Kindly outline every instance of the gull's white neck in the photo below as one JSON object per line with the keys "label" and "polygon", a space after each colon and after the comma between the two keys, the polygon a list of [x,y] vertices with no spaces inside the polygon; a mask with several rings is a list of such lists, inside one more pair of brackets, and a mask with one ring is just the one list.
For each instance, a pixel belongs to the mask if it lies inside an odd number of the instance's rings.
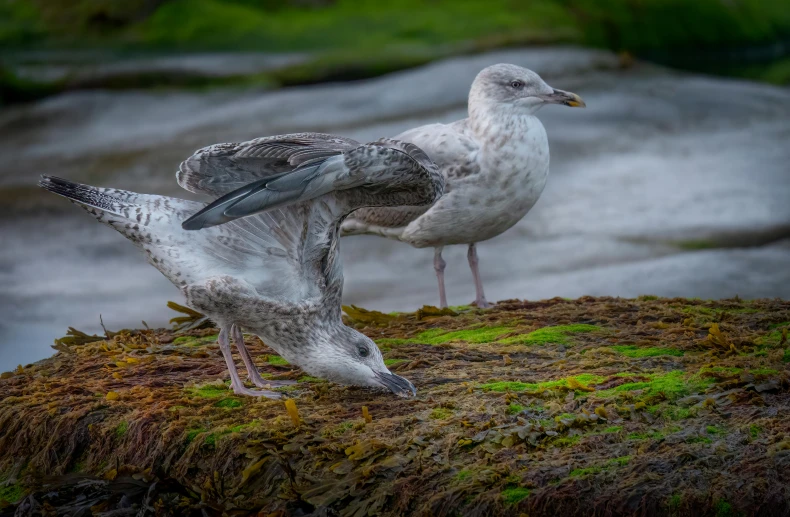
{"label": "gull's white neck", "polygon": [[508,104],[494,103],[483,101],[470,97],[469,102],[469,126],[479,142],[497,145],[505,144],[507,140],[512,139],[521,140],[530,130],[539,128],[539,132],[545,132],[541,123],[534,114],[534,110],[513,106]]}

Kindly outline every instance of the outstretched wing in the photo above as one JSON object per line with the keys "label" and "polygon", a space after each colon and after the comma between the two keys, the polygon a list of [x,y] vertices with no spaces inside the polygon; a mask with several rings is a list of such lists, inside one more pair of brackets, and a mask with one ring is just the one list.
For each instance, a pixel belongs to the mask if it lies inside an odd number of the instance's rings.
{"label": "outstretched wing", "polygon": [[[183,229],[193,230],[220,225],[219,228],[255,225],[249,233],[275,236],[286,252],[290,263],[299,265],[306,286],[318,286],[324,297],[332,298],[330,305],[339,307],[343,279],[338,254],[339,226],[343,218],[358,208],[372,206],[420,206],[433,204],[444,192],[444,179],[433,162],[416,145],[384,139],[354,148],[346,153],[314,162],[271,180],[261,180],[254,186],[247,186],[230,193],[207,206],[182,224]],[[246,246],[242,238],[236,245]]]}
{"label": "outstretched wing", "polygon": [[332,135],[317,133],[299,133],[261,138],[241,143],[227,143],[217,144],[200,149],[189,158],[181,163],[176,175],[178,183],[182,188],[194,193],[204,193],[214,196],[221,196],[245,185],[266,178],[278,177],[314,160],[321,160],[357,147],[359,143],[351,139]]}

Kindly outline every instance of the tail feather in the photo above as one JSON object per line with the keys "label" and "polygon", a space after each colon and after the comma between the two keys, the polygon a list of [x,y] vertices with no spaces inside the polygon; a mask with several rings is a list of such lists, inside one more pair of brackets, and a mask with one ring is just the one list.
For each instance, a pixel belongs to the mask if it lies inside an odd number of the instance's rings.
{"label": "tail feather", "polygon": [[106,189],[102,189],[69,181],[58,177],[42,175],[38,183],[39,186],[49,191],[69,199],[77,203],[91,207],[123,217],[125,215],[118,211],[123,200],[108,193]]}

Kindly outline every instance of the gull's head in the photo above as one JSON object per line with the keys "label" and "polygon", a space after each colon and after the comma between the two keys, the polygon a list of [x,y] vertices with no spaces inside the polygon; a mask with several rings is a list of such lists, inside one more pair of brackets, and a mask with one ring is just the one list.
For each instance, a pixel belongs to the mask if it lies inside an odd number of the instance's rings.
{"label": "gull's head", "polygon": [[535,112],[546,104],[557,104],[573,107],[586,107],[584,101],[574,93],[556,89],[548,85],[537,73],[525,68],[510,64],[496,64],[483,69],[474,80],[470,93],[470,104],[477,103],[506,106],[525,111],[530,114]]}
{"label": "gull's head", "polygon": [[340,384],[385,389],[401,397],[411,397],[416,395],[416,389],[407,379],[391,373],[385,364],[381,352],[372,340],[359,332],[344,325],[319,332],[311,339],[310,346],[301,348],[296,356],[287,359],[300,367],[311,375],[329,380]]}

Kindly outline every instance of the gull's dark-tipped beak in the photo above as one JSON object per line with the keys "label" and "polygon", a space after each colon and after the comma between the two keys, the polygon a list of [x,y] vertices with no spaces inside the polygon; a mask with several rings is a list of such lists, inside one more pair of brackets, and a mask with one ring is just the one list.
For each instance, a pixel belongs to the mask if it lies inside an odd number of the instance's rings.
{"label": "gull's dark-tipped beak", "polygon": [[552,93],[541,97],[545,102],[550,103],[559,104],[571,107],[578,107],[582,108],[586,107],[586,103],[578,95],[574,93],[556,89]]}
{"label": "gull's dark-tipped beak", "polygon": [[408,398],[416,395],[416,389],[411,382],[404,378],[388,372],[375,372],[375,374],[382,385],[398,396]]}

